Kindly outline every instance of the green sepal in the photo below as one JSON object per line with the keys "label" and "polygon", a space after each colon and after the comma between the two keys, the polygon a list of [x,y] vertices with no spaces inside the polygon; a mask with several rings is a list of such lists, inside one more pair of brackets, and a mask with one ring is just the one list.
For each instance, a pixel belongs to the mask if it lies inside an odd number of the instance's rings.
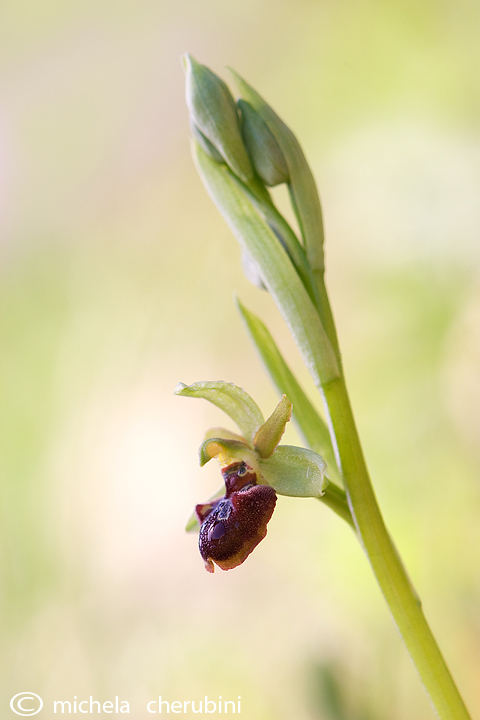
{"label": "green sepal", "polygon": [[260,459],[258,463],[260,473],[265,483],[272,486],[278,494],[296,497],[318,497],[322,496],[328,483],[325,473],[326,464],[322,457],[313,451],[303,448],[294,446],[280,445],[268,459]]}
{"label": "green sepal", "polygon": [[259,429],[256,434],[253,441],[254,446],[261,458],[266,458],[270,457],[277,447],[284,432],[285,428],[291,417],[292,411],[292,403],[284,394],[272,414],[267,420]]}
{"label": "green sepal", "polygon": [[204,381],[187,386],[180,382],[174,390],[175,395],[206,399],[224,411],[238,426],[242,435],[248,442],[252,441],[258,429],[264,422],[263,415],[254,400],[241,388],[233,384],[222,381]]}
{"label": "green sepal", "polygon": [[254,175],[251,163],[243,142],[238,111],[235,101],[226,83],[208,68],[200,64],[190,54],[185,54],[183,58],[186,74],[186,99],[191,121],[212,145],[237,176],[247,183]]}
{"label": "green sepal", "polygon": [[323,272],[324,268],[324,262],[323,243],[324,239],[323,224],[320,202],[314,178],[302,149],[294,134],[275,112],[256,91],[233,70],[229,68],[240,90],[242,96],[256,111],[261,117],[274,137],[282,153],[287,165],[290,178],[289,186],[292,203],[302,235],[304,239],[307,257],[312,270]]}
{"label": "green sepal", "polygon": [[240,99],[237,104],[241,112],[242,120],[242,132],[245,144],[254,168],[261,179],[265,184],[272,187],[289,181],[289,171],[283,154],[274,136],[262,118],[252,105],[244,100]]}
{"label": "green sepal", "polygon": [[258,467],[258,456],[256,452],[244,442],[220,437],[206,439],[200,446],[199,451],[199,458],[200,466],[202,467],[213,458],[217,458],[221,466],[227,466],[237,461],[243,461],[256,472]]}

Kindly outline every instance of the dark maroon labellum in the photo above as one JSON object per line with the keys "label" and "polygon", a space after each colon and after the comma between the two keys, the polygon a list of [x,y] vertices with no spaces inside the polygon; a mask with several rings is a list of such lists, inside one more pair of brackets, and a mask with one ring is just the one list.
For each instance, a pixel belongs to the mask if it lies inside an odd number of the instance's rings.
{"label": "dark maroon labellum", "polygon": [[276,501],[276,492],[271,486],[258,485],[256,474],[243,462],[236,462],[221,471],[225,481],[226,492],[224,497],[210,503],[196,505],[196,512],[200,523],[199,548],[207,570],[214,573],[214,561],[222,570],[228,570],[240,565],[267,534],[267,524],[272,516]]}

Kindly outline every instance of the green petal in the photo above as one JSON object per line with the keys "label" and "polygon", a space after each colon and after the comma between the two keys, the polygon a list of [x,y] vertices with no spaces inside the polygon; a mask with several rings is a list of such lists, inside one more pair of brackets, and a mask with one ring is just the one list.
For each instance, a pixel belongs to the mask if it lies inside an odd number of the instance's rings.
{"label": "green petal", "polygon": [[258,454],[245,443],[237,440],[226,439],[219,437],[206,439],[201,445],[199,449],[199,460],[202,467],[213,458],[218,458],[221,465],[226,466],[236,461],[245,461],[256,473],[258,466]]}
{"label": "green petal", "polygon": [[292,414],[292,402],[284,395],[272,414],[256,433],[253,443],[256,450],[262,458],[266,458],[272,455],[278,445]]}
{"label": "green petal", "polygon": [[266,483],[272,486],[278,494],[296,497],[321,497],[328,483],[324,475],[326,464],[321,456],[308,449],[286,445],[278,447],[270,458],[258,460],[260,473]]}
{"label": "green petal", "polygon": [[258,429],[264,422],[263,415],[254,400],[241,388],[231,383],[220,381],[197,382],[189,387],[180,382],[175,389],[175,395],[206,399],[224,411],[238,426],[242,435],[248,442],[252,441]]}
{"label": "green petal", "polygon": [[205,154],[198,144],[194,143],[195,158],[199,172],[209,193],[240,243],[258,265],[264,282],[278,306],[294,338],[306,364],[318,388],[339,376],[339,368],[333,349],[310,297],[287,254],[268,225],[249,199],[244,186],[231,172],[227,166],[217,164]]}

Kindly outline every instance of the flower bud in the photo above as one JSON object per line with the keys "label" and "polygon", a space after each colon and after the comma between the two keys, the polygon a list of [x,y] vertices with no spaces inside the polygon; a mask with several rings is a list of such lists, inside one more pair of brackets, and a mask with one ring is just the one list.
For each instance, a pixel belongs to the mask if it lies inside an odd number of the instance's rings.
{"label": "flower bud", "polygon": [[201,525],[199,537],[199,548],[207,571],[214,573],[214,562],[223,570],[233,569],[242,563],[267,534],[267,526],[276,504],[276,493],[272,487],[264,485],[257,485],[257,475],[243,462],[237,462],[223,469],[222,473],[225,481],[226,490],[224,498],[202,505],[197,505],[196,512]]}
{"label": "flower bud", "polygon": [[258,112],[247,101],[240,99],[237,104],[241,111],[242,119],[242,132],[245,144],[254,168],[264,184],[272,187],[289,181],[289,172],[285,158],[274,136]]}
{"label": "flower bud", "polygon": [[[214,147],[223,160],[230,168],[243,182],[248,183],[253,176],[253,169],[247,152],[244,146],[240,126],[238,111],[235,101],[225,82],[205,66],[197,63],[191,55],[186,54],[183,59],[186,71],[186,99],[191,121],[198,130]],[[208,154],[212,153],[207,149]]]}

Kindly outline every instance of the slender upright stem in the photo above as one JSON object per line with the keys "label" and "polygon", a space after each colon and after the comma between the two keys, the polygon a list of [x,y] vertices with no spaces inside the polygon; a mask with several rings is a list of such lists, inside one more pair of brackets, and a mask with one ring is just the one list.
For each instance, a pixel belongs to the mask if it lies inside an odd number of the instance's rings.
{"label": "slender upright stem", "polygon": [[443,720],[467,720],[469,716],[467,711],[423,613],[420,601],[414,590],[385,526],[372,488],[343,378],[337,378],[323,387],[323,392],[332,432],[332,437],[343,476],[348,501],[359,537],[389,608],[396,626],[414,663],[439,718]]}
{"label": "slender upright stem", "polygon": [[312,271],[314,285],[315,287],[315,295],[317,299],[316,305],[324,328],[337,358],[340,370],[343,374],[341,355],[337,333],[334,319],[329,300],[325,283],[324,270],[320,271]]}

